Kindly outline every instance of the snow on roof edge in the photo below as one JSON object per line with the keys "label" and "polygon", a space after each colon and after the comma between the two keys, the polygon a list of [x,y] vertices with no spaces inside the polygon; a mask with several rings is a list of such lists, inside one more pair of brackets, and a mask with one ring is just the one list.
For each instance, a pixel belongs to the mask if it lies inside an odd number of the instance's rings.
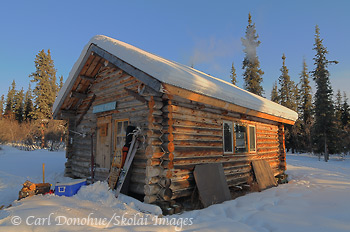
{"label": "snow on roof edge", "polygon": [[298,114],[294,111],[276,103],[242,89],[230,83],[187,66],[173,61],[168,60],[123,42],[101,35],[95,35],[84,48],[80,56],[74,65],[64,85],[60,91],[53,106],[54,117],[58,112],[59,107],[63,103],[64,99],[69,92],[68,88],[73,80],[78,74],[77,72],[91,44],[94,44],[151,76],[162,82],[201,94],[241,106],[250,109],[265,113],[282,118],[294,121],[298,118]]}

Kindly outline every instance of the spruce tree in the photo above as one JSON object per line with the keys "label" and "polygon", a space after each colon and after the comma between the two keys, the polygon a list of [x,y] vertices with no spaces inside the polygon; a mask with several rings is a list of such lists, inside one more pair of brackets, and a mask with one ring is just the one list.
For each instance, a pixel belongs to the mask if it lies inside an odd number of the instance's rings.
{"label": "spruce tree", "polygon": [[340,89],[338,89],[335,99],[335,117],[338,123],[339,122],[341,124],[342,108],[342,102],[343,100]]}
{"label": "spruce tree", "polygon": [[300,105],[299,103],[300,113],[299,117],[301,120],[301,138],[302,148],[304,151],[311,152],[312,150],[311,130],[313,122],[313,112],[312,97],[308,71],[307,66],[305,59],[304,58],[302,71],[300,74],[300,84],[299,82],[300,88],[299,92],[300,98]]}
{"label": "spruce tree", "polygon": [[14,101],[14,110],[15,118],[20,124],[23,120],[24,106],[24,93],[23,88],[15,94]]}
{"label": "spruce tree", "polygon": [[348,103],[348,99],[345,92],[343,94],[343,99],[342,110],[341,119],[343,127],[345,127],[349,126],[350,122],[350,108]]}
{"label": "spruce tree", "polygon": [[350,108],[348,103],[348,99],[345,92],[344,92],[343,96],[343,100],[342,111],[341,120],[344,132],[342,140],[343,142],[343,152],[345,153],[349,153],[350,149]]}
{"label": "spruce tree", "polygon": [[9,86],[9,89],[6,100],[6,104],[4,113],[4,117],[11,119],[14,119],[14,99],[16,92],[16,84],[14,79],[13,81],[10,88]]}
{"label": "spruce tree", "polygon": [[4,101],[4,95],[1,95],[0,102],[0,118],[4,117],[3,116],[4,110],[5,99]]}
{"label": "spruce tree", "polygon": [[31,87],[29,83],[29,85],[28,90],[26,92],[24,102],[24,120],[27,121],[31,121],[33,118],[34,111],[34,107],[32,99],[33,98],[32,93]]}
{"label": "spruce tree", "polygon": [[335,122],[334,120],[335,128],[336,132],[335,133],[336,138],[335,143],[336,151],[339,152],[343,152],[344,144],[344,140],[343,140],[345,132],[343,127],[342,124],[341,118],[342,114],[342,103],[343,97],[342,99],[341,91],[338,89],[337,93],[335,97],[335,105],[334,103],[335,111]]}
{"label": "spruce tree", "polygon": [[320,154],[324,154],[325,161],[327,162],[329,158],[329,154],[337,153],[336,146],[336,132],[335,123],[334,104],[332,100],[333,92],[330,82],[329,77],[328,65],[331,63],[338,63],[334,61],[329,61],[326,57],[328,50],[323,45],[323,39],[320,38],[320,33],[319,28],[316,24],[315,33],[315,41],[313,50],[315,50],[317,55],[313,58],[316,66],[312,73],[313,78],[316,84],[316,90],[314,103],[315,107],[315,122],[313,126],[313,136],[315,148],[315,152]]}
{"label": "spruce tree", "polygon": [[[297,110],[296,103],[296,94],[297,88],[294,83],[294,82],[290,80],[289,71],[285,63],[286,58],[284,53],[282,56],[282,68],[280,69],[281,73],[281,74],[278,80],[280,88],[279,87],[278,93],[279,103],[284,106],[295,111]],[[295,150],[297,145],[297,133],[296,126],[285,125],[285,129],[286,145],[286,149],[288,150],[292,149],[293,154]]]}
{"label": "spruce tree", "polygon": [[292,93],[293,93],[292,98],[293,96],[295,106],[295,110],[298,114],[298,118],[295,123],[291,128],[292,138],[292,150],[296,150],[296,151],[300,152],[304,150],[302,145],[303,139],[301,135],[302,131],[302,121],[300,117],[301,113],[301,110],[299,106],[301,105],[301,100],[300,91],[298,85],[299,84],[294,84],[294,82],[292,82],[293,86]]}
{"label": "spruce tree", "polygon": [[234,67],[234,63],[232,61],[232,65],[230,73],[232,74],[230,75],[231,83],[234,85],[236,85],[237,81],[238,83],[237,79],[236,70]]}
{"label": "spruce tree", "polygon": [[258,35],[256,35],[255,23],[252,23],[251,15],[249,12],[248,21],[248,25],[246,29],[245,38],[241,38],[242,43],[244,47],[245,59],[244,57],[242,69],[244,69],[243,77],[244,79],[244,88],[249,91],[260,96],[262,96],[264,92],[262,85],[261,87],[262,80],[263,82],[262,76],[264,73],[260,68],[260,63],[258,59],[257,52],[257,48],[261,43],[258,39]]}
{"label": "spruce tree", "polygon": [[279,103],[278,89],[277,82],[275,82],[272,89],[271,94],[271,101],[278,103]]}
{"label": "spruce tree", "polygon": [[279,94],[279,103],[284,106],[288,108],[296,111],[296,101],[295,90],[295,86],[294,82],[290,80],[289,71],[287,67],[286,68],[285,60],[286,58],[284,53],[281,60],[283,61],[282,68],[280,69],[281,73],[281,74],[278,80],[279,81],[280,89],[278,90]]}
{"label": "spruce tree", "polygon": [[51,114],[53,104],[55,100],[58,89],[56,81],[56,71],[54,67],[54,63],[51,57],[50,50],[46,53],[43,49],[36,55],[35,62],[36,71],[31,74],[32,79],[31,81],[37,83],[34,89],[35,101],[35,106],[34,119],[50,119],[52,116],[52,112]]}
{"label": "spruce tree", "polygon": [[59,82],[58,91],[62,89],[60,88],[62,88],[64,84],[63,80],[63,76],[61,75],[59,78]]}

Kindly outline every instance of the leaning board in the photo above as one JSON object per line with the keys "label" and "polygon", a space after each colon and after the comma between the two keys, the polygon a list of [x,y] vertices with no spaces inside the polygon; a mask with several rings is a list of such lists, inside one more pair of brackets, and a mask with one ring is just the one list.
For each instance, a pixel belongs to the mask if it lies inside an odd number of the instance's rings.
{"label": "leaning board", "polygon": [[214,163],[208,164],[196,165],[194,171],[194,175],[200,198],[202,203],[205,208],[213,204],[220,203],[232,199],[230,193],[227,183],[222,164],[220,163]]}
{"label": "leaning board", "polygon": [[260,191],[268,188],[277,186],[277,183],[275,178],[272,172],[270,165],[264,160],[254,160],[253,162],[252,160],[253,171],[254,169],[254,174],[256,178],[259,188]]}

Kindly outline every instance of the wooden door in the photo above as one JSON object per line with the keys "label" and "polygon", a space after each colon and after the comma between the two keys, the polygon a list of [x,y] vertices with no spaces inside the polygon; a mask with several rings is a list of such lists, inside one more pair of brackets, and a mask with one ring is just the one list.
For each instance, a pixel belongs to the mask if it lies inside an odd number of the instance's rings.
{"label": "wooden door", "polygon": [[121,157],[122,151],[122,149],[125,143],[126,131],[126,129],[129,123],[129,120],[127,119],[123,119],[119,120],[119,119],[114,121],[114,152],[117,157]]}
{"label": "wooden door", "polygon": [[96,158],[96,163],[99,167],[109,169],[110,167],[112,151],[112,143],[111,139],[112,135],[112,131],[111,116],[104,116],[106,117],[101,117],[97,119],[97,137]]}

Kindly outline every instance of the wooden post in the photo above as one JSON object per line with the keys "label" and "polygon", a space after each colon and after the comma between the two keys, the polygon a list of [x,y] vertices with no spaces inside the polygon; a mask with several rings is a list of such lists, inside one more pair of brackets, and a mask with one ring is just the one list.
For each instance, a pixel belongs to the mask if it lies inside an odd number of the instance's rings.
{"label": "wooden post", "polygon": [[43,183],[45,183],[45,163],[42,164],[43,178]]}
{"label": "wooden post", "polygon": [[94,183],[94,164],[95,166],[94,161],[94,153],[93,148],[94,150],[93,144],[94,140],[93,142],[94,133],[91,133],[91,183]]}

